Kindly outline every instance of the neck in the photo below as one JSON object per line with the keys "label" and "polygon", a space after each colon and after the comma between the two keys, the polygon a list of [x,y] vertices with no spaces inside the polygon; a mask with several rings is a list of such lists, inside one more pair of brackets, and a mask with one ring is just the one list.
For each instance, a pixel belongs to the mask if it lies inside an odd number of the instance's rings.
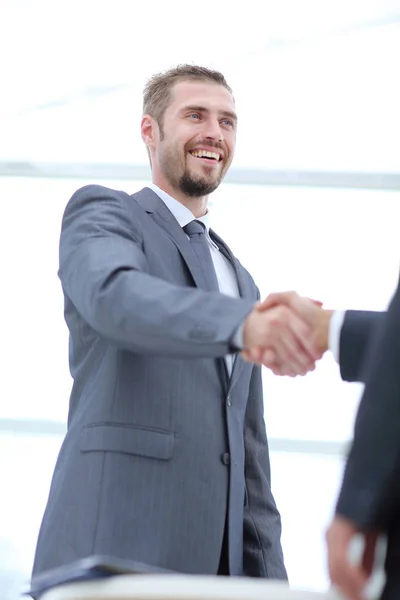
{"label": "neck", "polygon": [[207,213],[208,196],[196,197],[191,197],[186,195],[180,190],[170,185],[167,181],[164,180],[160,181],[157,177],[153,177],[153,183],[176,200],[182,204],[191,211],[193,215],[197,218],[203,216]]}

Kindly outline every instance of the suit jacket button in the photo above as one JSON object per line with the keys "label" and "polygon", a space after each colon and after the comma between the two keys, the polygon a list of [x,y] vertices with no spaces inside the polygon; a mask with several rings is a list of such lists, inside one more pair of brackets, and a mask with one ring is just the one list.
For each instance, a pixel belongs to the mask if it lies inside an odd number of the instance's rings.
{"label": "suit jacket button", "polygon": [[226,452],[221,457],[222,463],[227,466],[230,464],[230,454]]}

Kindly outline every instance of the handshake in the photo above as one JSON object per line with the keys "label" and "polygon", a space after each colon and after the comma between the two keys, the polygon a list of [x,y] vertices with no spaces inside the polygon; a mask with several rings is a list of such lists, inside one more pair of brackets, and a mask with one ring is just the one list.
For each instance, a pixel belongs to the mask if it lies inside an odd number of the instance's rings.
{"label": "handshake", "polygon": [[304,375],[315,369],[316,361],[320,359],[328,348],[329,326],[333,311],[324,310],[320,302],[301,297],[296,292],[283,292],[269,295],[264,301],[257,304],[247,318],[244,325],[243,334],[244,349],[241,354],[245,360],[264,365],[277,375],[291,376]]}

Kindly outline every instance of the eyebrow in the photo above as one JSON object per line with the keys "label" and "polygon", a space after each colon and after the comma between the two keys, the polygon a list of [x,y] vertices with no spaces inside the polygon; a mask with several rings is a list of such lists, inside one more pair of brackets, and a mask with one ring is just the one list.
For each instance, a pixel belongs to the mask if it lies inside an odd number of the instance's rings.
{"label": "eyebrow", "polygon": [[[181,112],[185,112],[190,111],[199,112],[208,114],[210,113],[209,109],[199,105],[189,105],[182,108]],[[230,118],[231,119],[232,119],[236,124],[238,119],[236,113],[232,111],[226,110],[220,110],[222,111],[218,111],[221,116]]]}

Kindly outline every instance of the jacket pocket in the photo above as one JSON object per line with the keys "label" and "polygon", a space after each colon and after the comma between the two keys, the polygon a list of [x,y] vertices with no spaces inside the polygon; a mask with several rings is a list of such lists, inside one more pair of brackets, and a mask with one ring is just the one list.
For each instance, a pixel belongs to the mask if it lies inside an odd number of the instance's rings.
{"label": "jacket pocket", "polygon": [[130,425],[104,424],[95,424],[84,427],[81,434],[80,447],[81,452],[112,452],[135,455],[164,460],[168,460],[172,458],[175,442],[175,436],[174,432],[153,429],[137,426]]}

